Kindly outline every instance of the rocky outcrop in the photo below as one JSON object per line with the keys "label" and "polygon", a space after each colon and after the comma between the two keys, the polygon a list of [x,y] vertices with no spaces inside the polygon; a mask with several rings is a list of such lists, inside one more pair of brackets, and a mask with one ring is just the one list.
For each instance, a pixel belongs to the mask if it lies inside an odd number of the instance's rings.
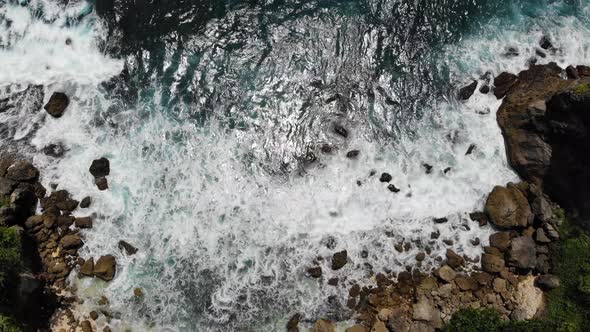
{"label": "rocky outcrop", "polygon": [[48,114],[55,118],[58,118],[62,116],[65,110],[69,104],[69,98],[64,93],[60,92],[54,92],[50,98],[48,102],[44,107]]}
{"label": "rocky outcrop", "polygon": [[110,173],[110,161],[106,158],[102,157],[93,161],[88,171],[94,176],[95,180],[95,184],[99,190],[103,191],[108,189],[108,182],[106,178]]}
{"label": "rocky outcrop", "polygon": [[110,281],[114,278],[116,271],[116,261],[114,256],[110,255],[106,255],[100,257],[96,262],[94,266],[94,275],[99,278],[105,281]]}
{"label": "rocky outcrop", "polygon": [[534,217],[531,211],[528,201],[521,191],[515,186],[510,184],[506,187],[498,186],[494,187],[494,188],[488,197],[485,207],[485,211],[494,225],[501,228],[524,227],[529,226],[532,222]]}

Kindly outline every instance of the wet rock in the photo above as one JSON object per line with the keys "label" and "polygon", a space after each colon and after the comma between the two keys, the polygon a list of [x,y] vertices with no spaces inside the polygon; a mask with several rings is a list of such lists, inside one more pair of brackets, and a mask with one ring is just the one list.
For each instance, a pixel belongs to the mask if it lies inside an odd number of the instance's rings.
{"label": "wet rock", "polygon": [[286,326],[287,332],[298,332],[299,330],[298,325],[300,321],[301,317],[301,314],[297,313],[296,313],[288,321]]}
{"label": "wet rock", "polygon": [[482,264],[482,268],[485,272],[494,273],[498,273],[503,269],[505,265],[505,261],[499,256],[486,253],[484,253],[481,260]]}
{"label": "wet rock", "polygon": [[401,191],[399,188],[398,188],[393,184],[389,184],[388,186],[388,190],[394,193],[397,193]]}
{"label": "wet rock", "polygon": [[431,234],[430,238],[433,239],[438,239],[440,236],[440,231],[436,230],[437,231],[431,232]]}
{"label": "wet rock", "polygon": [[524,227],[532,224],[533,220],[533,215],[527,200],[525,196],[514,186],[509,185],[508,188],[499,186],[494,187],[486,202],[485,211],[494,225],[501,228]]}
{"label": "wet rock", "polygon": [[350,159],[353,159],[358,157],[360,153],[360,151],[358,150],[350,150],[352,151],[347,152],[346,157]]}
{"label": "wet rock", "polygon": [[470,145],[467,150],[465,154],[465,155],[469,155],[473,153],[473,152],[476,147],[476,145],[474,144],[470,144]]}
{"label": "wet rock", "polygon": [[425,169],[426,174],[431,174],[432,172],[433,166],[426,163],[423,163],[422,165]]}
{"label": "wet rock", "polygon": [[548,36],[543,36],[539,42],[539,46],[543,49],[548,50],[555,48],[554,47],[551,41]]}
{"label": "wet rock", "polygon": [[517,48],[515,47],[510,47],[505,51],[504,56],[509,57],[515,57],[519,55],[519,52]]}
{"label": "wet rock", "polygon": [[36,167],[34,167],[31,163],[24,161],[17,161],[8,168],[5,176],[7,179],[19,182],[27,182],[32,183],[36,182],[39,178],[39,172]]}
{"label": "wet rock", "polygon": [[543,229],[542,228],[538,228],[535,233],[535,240],[540,243],[550,243],[551,241],[546,235]]}
{"label": "wet rock", "polygon": [[86,229],[92,228],[93,226],[93,222],[91,217],[83,217],[81,218],[76,218],[74,223],[77,228]]}
{"label": "wet rock", "polygon": [[307,270],[307,274],[311,277],[316,279],[321,277],[322,273],[322,271],[321,267],[317,266],[313,267],[312,267]]}
{"label": "wet rock", "polygon": [[347,252],[348,251],[344,250],[334,254],[332,258],[332,269],[334,270],[338,270],[345,266],[347,262]]}
{"label": "wet rock", "polygon": [[88,320],[85,320],[80,323],[80,327],[82,331],[83,332],[93,332],[93,330],[91,324]]}
{"label": "wet rock", "polygon": [[476,89],[478,84],[477,81],[473,81],[472,83],[467,86],[464,87],[459,90],[458,96],[460,100],[467,100],[472,96]]}
{"label": "wet rock", "polygon": [[576,80],[580,78],[580,77],[576,68],[575,67],[570,65],[566,69],[566,74],[569,80],[570,79],[576,79]]}
{"label": "wet rock", "polygon": [[58,92],[54,92],[50,98],[48,102],[44,107],[44,108],[52,117],[57,118],[61,117],[69,104],[69,98],[64,93]]}
{"label": "wet rock", "polygon": [[97,261],[94,268],[94,275],[99,278],[106,281],[111,281],[116,273],[116,261],[114,256],[110,255],[106,255],[100,257]]}
{"label": "wet rock", "polygon": [[536,278],[535,283],[536,286],[542,289],[547,290],[551,290],[556,288],[560,286],[560,281],[558,277],[557,276],[545,274]]}
{"label": "wet rock", "polygon": [[526,269],[534,269],[536,264],[536,245],[534,240],[530,237],[525,236],[521,236],[516,238],[512,239],[510,247],[508,253],[508,260],[511,266],[515,266],[519,268]]}
{"label": "wet rock", "polygon": [[108,159],[103,157],[93,161],[89,169],[90,173],[96,178],[99,178],[107,176],[110,174],[110,163]]}
{"label": "wet rock", "polygon": [[87,196],[88,197],[84,197],[80,203],[80,208],[88,208],[90,206],[91,202],[91,198]]}
{"label": "wet rock", "polygon": [[77,249],[83,246],[83,242],[78,234],[68,234],[70,235],[65,235],[60,241],[62,248],[67,249]]}
{"label": "wet rock", "polygon": [[434,218],[433,221],[434,223],[439,224],[445,223],[448,222],[448,218],[442,217],[444,218]]}
{"label": "wet rock", "polygon": [[97,320],[99,316],[97,312],[95,311],[91,311],[89,314],[89,315],[91,319],[96,321]]}
{"label": "wet rock", "polygon": [[94,275],[94,259],[91,257],[85,261],[80,267],[80,274],[84,276],[91,277],[95,276]]}
{"label": "wet rock", "polygon": [[127,242],[123,240],[120,240],[118,244],[118,248],[123,252],[130,256],[135,254],[135,253],[139,250]]}
{"label": "wet rock", "polygon": [[108,182],[106,178],[105,177],[95,178],[95,183],[98,189],[102,191],[107,190],[108,188]]}
{"label": "wet rock", "polygon": [[386,173],[382,173],[380,177],[380,182],[381,182],[385,183],[393,181],[392,180],[392,176],[390,174]]}
{"label": "wet rock", "polygon": [[369,331],[365,326],[361,325],[355,325],[351,327],[350,327],[345,330],[345,332],[369,332]]}
{"label": "wet rock", "polygon": [[112,332],[112,331],[109,326],[106,326],[104,327],[102,332]]}
{"label": "wet rock", "polygon": [[494,94],[498,99],[502,99],[514,85],[518,80],[518,76],[505,72],[504,72],[497,76],[494,80]]}
{"label": "wet rock", "polygon": [[134,288],[133,292],[135,297],[137,298],[141,298],[144,297],[144,293],[142,289],[140,288]]}
{"label": "wet rock", "polygon": [[481,244],[481,240],[478,238],[474,238],[476,239],[471,239],[470,242],[473,246],[479,246]]}
{"label": "wet rock", "polygon": [[435,275],[445,282],[450,282],[456,278],[456,273],[452,268],[447,265],[444,265],[435,271]]}
{"label": "wet rock", "polygon": [[64,156],[66,149],[63,145],[58,143],[59,144],[57,144],[52,143],[48,145],[44,147],[43,147],[42,151],[45,155],[56,158],[60,158]]}
{"label": "wet rock", "polygon": [[335,277],[333,277],[328,280],[327,284],[333,286],[337,286],[339,282],[339,278]]}
{"label": "wet rock", "polygon": [[486,226],[489,220],[488,216],[485,213],[481,212],[472,212],[474,213],[470,213],[469,216],[472,221],[477,221],[480,226]]}
{"label": "wet rock", "polygon": [[502,252],[503,252],[507,251],[510,245],[510,242],[511,236],[509,232],[500,232],[490,235],[489,240],[491,246],[496,248]]}
{"label": "wet rock", "polygon": [[426,254],[423,252],[419,253],[415,256],[416,261],[420,262],[425,260],[424,259],[426,258]]}
{"label": "wet rock", "polygon": [[456,254],[453,250],[449,249],[448,248],[446,254],[447,260],[446,262],[451,268],[456,269],[463,265],[464,265],[465,261],[463,257]]}
{"label": "wet rock", "polygon": [[376,321],[371,329],[371,332],[388,332],[388,330],[384,322],[380,321]]}
{"label": "wet rock", "polygon": [[311,330],[311,332],[335,332],[335,327],[333,323],[331,321],[323,319],[318,319],[315,323]]}
{"label": "wet rock", "polygon": [[348,136],[348,132],[346,128],[341,125],[337,124],[335,124],[334,127],[334,132],[339,135],[345,138],[349,137]]}

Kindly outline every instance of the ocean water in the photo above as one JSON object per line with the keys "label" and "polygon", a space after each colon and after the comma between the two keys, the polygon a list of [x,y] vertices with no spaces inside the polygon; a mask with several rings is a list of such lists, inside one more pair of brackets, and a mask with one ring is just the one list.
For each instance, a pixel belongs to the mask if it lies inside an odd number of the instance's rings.
{"label": "ocean water", "polygon": [[[123,0],[116,16],[98,15],[93,3],[84,1],[0,1],[0,98],[24,91],[15,107],[0,111],[0,147],[27,153],[42,170],[44,184],[58,183],[79,199],[89,194],[94,199],[91,208],[76,215],[95,215],[95,227],[84,232],[83,257],[115,254],[118,264],[117,277],[109,283],[69,276],[83,302],[81,310],[95,310],[100,294],[108,297],[113,318],[108,324],[116,331],[280,331],[291,314],[303,313],[304,325],[318,317],[346,320],[350,313],[345,306],[348,289],[354,283],[371,284],[373,274],[432,268],[448,248],[475,259],[483,250],[470,242],[479,237],[484,245],[492,230],[469,220],[468,213],[482,209],[485,197],[494,185],[519,180],[507,164],[502,138],[494,114],[502,101],[477,92],[468,102],[457,101],[456,90],[487,73],[518,72],[526,68],[542,36],[549,36],[557,49],[537,63],[590,64],[590,4],[586,1],[409,1],[405,0],[291,1],[237,3],[179,2],[175,5],[150,1],[127,12]],[[53,91],[67,92],[72,102],[62,118],[47,117],[37,97],[43,90],[45,103]],[[110,189],[99,193],[88,170],[91,161],[103,155],[111,160]],[[348,250],[349,261],[342,270],[331,271],[330,256],[339,250]],[[67,150],[60,159],[43,154],[43,146],[60,143]],[[140,249],[134,257],[122,255],[116,245],[122,238]],[[377,179],[382,172],[390,173],[399,192],[392,193]],[[324,273],[319,280],[306,277],[307,268],[319,263]],[[432,253],[419,265],[413,257],[426,249]],[[409,250],[399,254],[393,247],[400,242],[412,244]],[[140,301],[132,296],[134,287],[141,287],[146,296]],[[335,125],[343,126],[349,135],[345,138],[334,132]],[[349,150],[361,151],[356,160],[345,158]],[[338,287],[326,285],[331,277],[341,278]],[[506,56],[509,47],[518,49],[518,56]],[[449,221],[436,225],[432,219],[444,217]],[[441,237],[431,240],[431,233],[439,231]],[[423,163],[434,166],[428,174]]]}

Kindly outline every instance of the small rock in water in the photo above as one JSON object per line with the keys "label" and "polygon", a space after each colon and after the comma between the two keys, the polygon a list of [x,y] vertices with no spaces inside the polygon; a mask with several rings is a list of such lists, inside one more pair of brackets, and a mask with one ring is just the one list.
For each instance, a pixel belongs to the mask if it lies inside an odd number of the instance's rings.
{"label": "small rock in water", "polygon": [[339,278],[337,277],[332,277],[334,278],[330,278],[327,283],[332,286],[337,286],[339,281]]}
{"label": "small rock in water", "polygon": [[144,295],[143,290],[140,288],[135,288],[133,292],[134,292],[134,296],[138,298],[142,298]]}
{"label": "small rock in water", "polygon": [[434,167],[426,163],[422,163],[424,164],[422,165],[425,169],[426,170],[426,174],[431,174],[433,168]]}
{"label": "small rock in water", "polygon": [[448,168],[445,168],[443,172],[444,172],[444,174],[450,173],[449,172],[453,169],[450,167],[446,167]]}
{"label": "small rock in water", "polygon": [[76,218],[74,223],[77,228],[86,229],[92,228],[93,227],[93,223],[92,218],[88,217],[84,217],[80,218]]}
{"label": "small rock in water", "polygon": [[301,314],[297,313],[290,318],[286,326],[287,330],[287,332],[298,332],[299,330],[298,325],[301,318]]}
{"label": "small rock in water", "polygon": [[43,108],[53,117],[58,118],[62,116],[65,110],[69,104],[69,98],[64,93],[58,92],[54,92],[50,98],[48,102]]}
{"label": "small rock in water", "polygon": [[80,274],[84,276],[91,277],[95,276],[94,275],[94,259],[91,257],[82,264],[80,268]]}
{"label": "small rock in water", "polygon": [[386,173],[382,173],[381,177],[380,178],[380,182],[387,183],[385,182],[390,182],[392,180],[392,176],[390,174]]}
{"label": "small rock in water", "polygon": [[97,312],[96,311],[92,311],[88,314],[90,315],[91,319],[96,320],[97,320],[99,316]]}
{"label": "small rock in water", "polygon": [[110,174],[110,163],[108,159],[103,157],[93,161],[89,169],[90,173],[96,178],[104,177]]}
{"label": "small rock in water", "polygon": [[473,152],[476,147],[476,145],[474,144],[470,144],[470,146],[469,146],[467,151],[466,151],[465,155],[469,155],[473,153]]}
{"label": "small rock in water", "polygon": [[90,206],[91,202],[91,198],[87,196],[88,197],[83,198],[79,205],[81,209],[82,208],[88,208]]}
{"label": "small rock in water", "polygon": [[102,191],[108,189],[108,182],[106,178],[105,177],[95,178],[95,183],[98,189]]}
{"label": "small rock in water", "polygon": [[444,217],[442,218],[435,218],[433,219],[434,223],[435,223],[439,224],[448,222],[448,219]]}
{"label": "small rock in water", "polygon": [[458,96],[460,100],[467,100],[472,96],[476,89],[478,84],[477,81],[473,81],[472,83],[467,86],[464,87],[459,90]]}
{"label": "small rock in water", "polygon": [[68,37],[67,39],[66,37],[65,44],[69,46],[70,44],[71,46],[72,42],[71,38]]}
{"label": "small rock in water", "polygon": [[43,153],[51,157],[57,158],[61,158],[65,153],[66,151],[65,147],[61,144],[60,143],[56,144],[52,143],[42,148]]}
{"label": "small rock in water", "polygon": [[116,261],[114,256],[110,255],[106,255],[100,257],[95,264],[94,271],[94,275],[99,278],[105,281],[111,281],[116,273]]}
{"label": "small rock in water", "polygon": [[348,133],[347,129],[342,126],[343,125],[335,124],[334,127],[334,132],[339,135],[346,138],[347,136],[348,138]]}
{"label": "small rock in water", "polygon": [[360,152],[359,150],[352,150],[350,151],[346,154],[347,159],[348,158],[351,159],[355,158],[359,156]]}
{"label": "small rock in water", "polygon": [[348,251],[344,250],[343,251],[335,253],[332,258],[332,269],[334,270],[338,270],[345,266],[347,262],[347,252]]}
{"label": "small rock in water", "polygon": [[509,47],[504,54],[504,56],[509,57],[515,57],[519,55],[519,52],[517,48],[515,47]]}
{"label": "small rock in water", "polygon": [[308,269],[307,272],[309,276],[316,279],[321,277],[322,273],[321,267],[317,266],[316,266]]}
{"label": "small rock in water", "polygon": [[551,41],[548,36],[543,36],[540,41],[539,44],[539,45],[541,48],[546,50],[553,49],[554,47]]}
{"label": "small rock in water", "polygon": [[546,53],[539,49],[536,49],[535,52],[536,55],[542,58],[546,58],[547,54],[546,56]]}
{"label": "small rock in water", "polygon": [[118,244],[119,249],[123,252],[130,256],[135,254],[135,253],[139,250],[127,242],[123,240],[120,240]]}
{"label": "small rock in water", "polygon": [[389,190],[394,193],[396,193],[400,192],[400,189],[398,188],[393,184],[389,184],[388,186],[388,190]]}

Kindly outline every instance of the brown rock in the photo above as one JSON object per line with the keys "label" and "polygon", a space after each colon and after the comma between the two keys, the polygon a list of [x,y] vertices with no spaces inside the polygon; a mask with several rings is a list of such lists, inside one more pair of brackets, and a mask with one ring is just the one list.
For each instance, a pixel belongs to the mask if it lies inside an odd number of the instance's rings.
{"label": "brown rock", "polygon": [[518,81],[518,77],[516,75],[505,72],[503,72],[494,79],[494,94],[498,99],[502,99],[514,85]]}
{"label": "brown rock", "polygon": [[108,182],[106,178],[105,177],[95,178],[95,183],[98,189],[102,191],[107,190],[108,188]]}
{"label": "brown rock", "polygon": [[48,114],[55,118],[58,118],[62,116],[65,110],[69,104],[69,98],[64,93],[58,92],[54,92],[50,98],[48,102],[44,107]]}
{"label": "brown rock", "polygon": [[524,227],[532,224],[533,216],[528,202],[525,196],[514,186],[504,187],[496,186],[490,194],[486,202],[485,209],[490,218],[490,221],[496,226],[501,228]]}
{"label": "brown rock", "polygon": [[97,320],[99,316],[97,312],[95,311],[91,311],[89,314],[90,318],[93,320]]}
{"label": "brown rock", "polygon": [[497,273],[501,271],[505,265],[505,262],[501,257],[484,253],[482,256],[482,267],[484,271],[491,273]]}
{"label": "brown rock", "polygon": [[103,329],[103,332],[112,332],[112,331],[109,326],[105,326]]}
{"label": "brown rock", "polygon": [[500,232],[490,235],[489,240],[491,246],[496,248],[500,251],[503,252],[507,251],[510,245],[510,242],[511,236],[509,232]]}
{"label": "brown rock", "polygon": [[463,265],[464,265],[465,261],[464,258],[455,253],[452,249],[447,249],[446,255],[447,259],[447,263],[451,268],[456,269]]}
{"label": "brown rock", "polygon": [[77,249],[83,246],[83,244],[84,244],[79,235],[75,234],[71,234],[69,235],[65,235],[60,241],[62,248],[67,249]]}
{"label": "brown rock", "polygon": [[134,296],[138,298],[140,298],[144,297],[144,294],[142,289],[140,288],[134,288]]}
{"label": "brown rock", "polygon": [[369,332],[367,328],[365,326],[361,325],[355,325],[351,327],[350,327],[345,330],[345,332]]}
{"label": "brown rock", "polygon": [[322,274],[322,270],[320,266],[315,266],[308,269],[307,272],[308,275],[313,278],[320,278]]}
{"label": "brown rock", "polygon": [[75,225],[77,228],[88,229],[93,227],[93,222],[91,217],[83,217],[81,218],[76,218],[75,221]]}
{"label": "brown rock", "polygon": [[34,167],[31,163],[24,161],[18,161],[13,164],[7,169],[5,177],[10,180],[20,182],[26,182],[33,183],[37,181],[39,177],[39,172],[36,167]]}
{"label": "brown rock", "polygon": [[[135,254],[135,253],[139,250],[127,242],[123,240],[120,240],[118,244],[119,249],[123,252],[130,256]],[[320,271],[320,276],[321,274],[321,269]]]}
{"label": "brown rock", "polygon": [[525,236],[522,236],[512,239],[510,248],[508,252],[509,261],[510,265],[525,269],[531,269],[535,268],[536,262],[536,246],[535,242],[531,237]]}
{"label": "brown rock", "polygon": [[381,321],[376,321],[371,330],[371,332],[388,332],[388,328],[387,330],[385,323]]}
{"label": "brown rock", "polygon": [[85,321],[80,322],[80,327],[82,331],[83,332],[92,332],[93,330],[91,324],[88,320],[83,320]]}
{"label": "brown rock", "polygon": [[99,278],[106,281],[111,281],[116,273],[116,261],[114,256],[110,255],[106,255],[100,257],[96,263],[94,269],[94,275]]}
{"label": "brown rock", "polygon": [[84,276],[91,277],[95,276],[94,275],[94,259],[91,257],[88,259],[81,265],[80,270],[80,274]]}
{"label": "brown rock", "polygon": [[344,250],[343,251],[335,253],[332,258],[332,269],[334,270],[338,270],[345,266],[347,262],[347,252],[348,251]]}
{"label": "brown rock", "polygon": [[299,330],[298,325],[301,318],[301,316],[298,312],[291,317],[287,323],[286,328],[287,328],[287,332],[298,332]]}
{"label": "brown rock", "polygon": [[88,197],[84,197],[80,203],[80,207],[83,208],[88,208],[90,206],[91,202],[91,198],[87,196]]}
{"label": "brown rock", "polygon": [[442,266],[442,267],[435,271],[435,275],[441,279],[446,282],[450,282],[455,279],[456,275],[456,273],[452,268],[447,265]]}
{"label": "brown rock", "polygon": [[471,277],[467,276],[459,276],[455,278],[455,282],[459,288],[463,291],[476,290],[479,288],[477,281]]}
{"label": "brown rock", "polygon": [[312,329],[311,328],[311,332],[335,332],[335,327],[333,323],[331,321],[323,319],[318,319],[315,323]]}

